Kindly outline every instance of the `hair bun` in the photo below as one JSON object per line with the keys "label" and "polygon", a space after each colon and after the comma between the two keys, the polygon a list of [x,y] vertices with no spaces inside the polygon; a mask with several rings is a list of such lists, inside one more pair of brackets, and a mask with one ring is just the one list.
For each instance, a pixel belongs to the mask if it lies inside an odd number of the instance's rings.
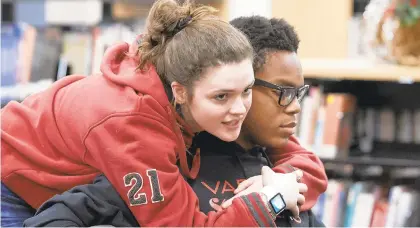
{"label": "hair bun", "polygon": [[156,0],[149,12],[146,23],[146,31],[142,40],[139,46],[139,51],[141,54],[141,62],[139,67],[143,68],[147,61],[156,64],[157,57],[163,55],[167,46],[173,39],[176,35],[192,26],[192,27],[200,25],[200,27],[206,24],[220,20],[216,15],[217,10],[212,7],[199,4],[195,4],[194,0]]}
{"label": "hair bun", "polygon": [[175,28],[173,30],[172,36],[173,36],[180,31],[186,27],[192,20],[192,16],[190,14],[189,16],[182,18],[177,22]]}

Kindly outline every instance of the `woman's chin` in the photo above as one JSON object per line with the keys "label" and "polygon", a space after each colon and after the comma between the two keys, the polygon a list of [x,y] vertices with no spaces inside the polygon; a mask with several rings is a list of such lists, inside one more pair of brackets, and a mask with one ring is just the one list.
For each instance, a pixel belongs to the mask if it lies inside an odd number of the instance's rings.
{"label": "woman's chin", "polygon": [[221,140],[227,142],[231,142],[237,140],[239,136],[240,132],[240,129],[239,131],[231,132],[217,132],[213,133],[209,132]]}

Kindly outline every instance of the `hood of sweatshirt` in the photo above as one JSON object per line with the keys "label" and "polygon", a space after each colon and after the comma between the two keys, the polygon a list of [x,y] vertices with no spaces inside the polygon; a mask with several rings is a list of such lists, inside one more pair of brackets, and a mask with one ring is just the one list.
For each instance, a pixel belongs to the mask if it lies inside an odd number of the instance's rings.
{"label": "hood of sweatshirt", "polygon": [[143,35],[141,35],[130,45],[124,42],[110,47],[106,51],[100,68],[103,76],[114,83],[134,89],[138,94],[149,95],[153,97],[162,107],[166,108],[169,115],[172,120],[172,126],[178,138],[178,157],[180,161],[180,168],[184,175],[190,178],[195,178],[198,172],[200,165],[200,152],[198,151],[195,155],[191,168],[189,168],[186,156],[186,150],[181,148],[189,148],[192,141],[193,133],[185,122],[170,103],[162,82],[156,71],[155,67],[151,64],[146,65],[145,69],[141,70],[138,67],[140,60],[138,49],[138,44]]}

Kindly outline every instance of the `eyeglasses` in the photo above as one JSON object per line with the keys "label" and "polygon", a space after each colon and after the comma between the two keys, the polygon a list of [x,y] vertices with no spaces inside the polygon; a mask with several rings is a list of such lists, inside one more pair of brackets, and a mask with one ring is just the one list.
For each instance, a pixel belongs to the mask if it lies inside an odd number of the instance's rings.
{"label": "eyeglasses", "polygon": [[306,94],[309,89],[310,85],[305,85],[299,88],[283,86],[276,85],[266,81],[259,79],[256,78],[255,81],[254,85],[257,85],[272,89],[273,89],[279,92],[278,94],[279,96],[278,104],[283,107],[287,106],[291,103],[292,103],[295,98],[297,98],[298,102],[300,103]]}

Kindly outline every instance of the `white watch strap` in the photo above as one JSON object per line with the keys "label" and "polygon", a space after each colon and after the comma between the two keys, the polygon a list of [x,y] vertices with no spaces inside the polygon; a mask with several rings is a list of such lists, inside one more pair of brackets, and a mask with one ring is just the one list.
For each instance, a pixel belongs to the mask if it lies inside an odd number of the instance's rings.
{"label": "white watch strap", "polygon": [[270,203],[270,200],[277,194],[273,188],[268,186],[266,186],[262,188],[261,192],[260,192],[263,198],[264,203],[265,203],[268,210],[274,222],[275,221],[277,216],[273,209]]}

